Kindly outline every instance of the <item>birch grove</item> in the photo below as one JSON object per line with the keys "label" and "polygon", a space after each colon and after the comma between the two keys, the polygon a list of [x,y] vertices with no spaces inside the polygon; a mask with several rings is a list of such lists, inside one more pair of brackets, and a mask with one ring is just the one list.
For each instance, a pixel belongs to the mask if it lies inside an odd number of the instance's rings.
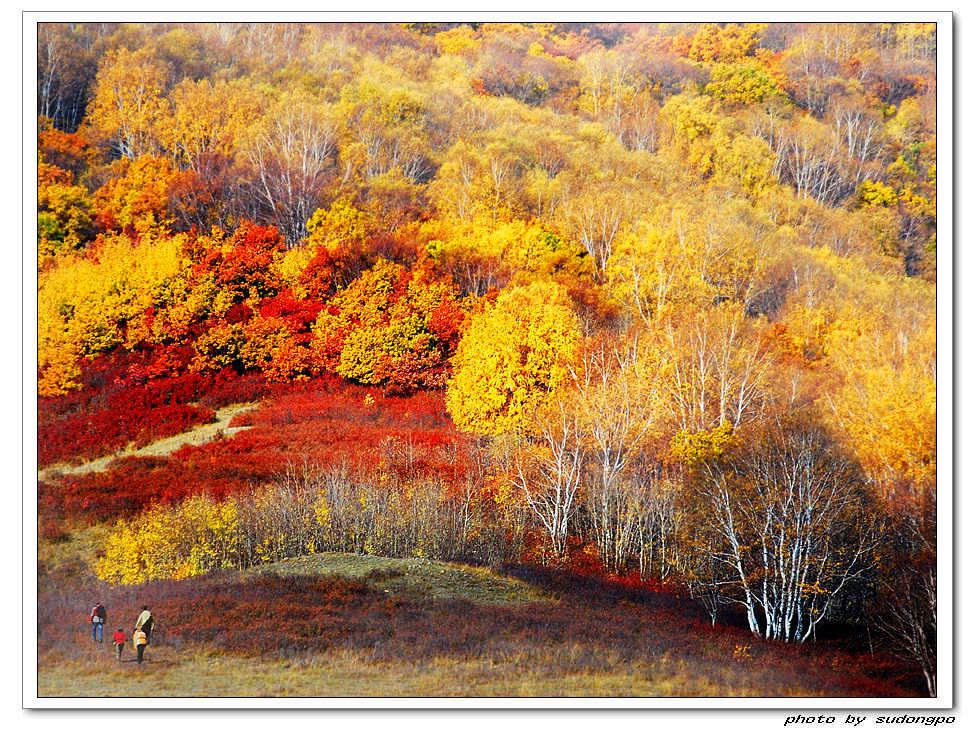
{"label": "birch grove", "polygon": [[738,586],[728,595],[745,609],[751,632],[766,639],[800,642],[808,641],[845,589],[875,568],[874,554],[883,534],[857,470],[842,457],[831,453],[825,434],[805,427],[779,427],[773,434],[759,435],[757,445],[724,461],[704,464],[697,493],[703,506],[704,532],[714,537],[709,556],[735,577]]}

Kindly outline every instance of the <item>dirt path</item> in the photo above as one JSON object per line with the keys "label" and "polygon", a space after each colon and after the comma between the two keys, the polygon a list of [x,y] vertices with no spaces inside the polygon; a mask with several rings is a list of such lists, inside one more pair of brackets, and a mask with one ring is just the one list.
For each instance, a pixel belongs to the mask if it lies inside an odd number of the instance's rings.
{"label": "dirt path", "polygon": [[201,445],[213,440],[221,432],[226,436],[231,436],[237,433],[252,428],[249,426],[229,427],[229,423],[237,415],[256,408],[259,404],[251,403],[228,405],[215,412],[216,422],[197,426],[185,432],[161,439],[139,448],[130,448],[93,460],[77,465],[60,463],[46,467],[38,472],[38,481],[45,481],[71,475],[106,471],[113,460],[130,456],[164,456],[186,445]]}

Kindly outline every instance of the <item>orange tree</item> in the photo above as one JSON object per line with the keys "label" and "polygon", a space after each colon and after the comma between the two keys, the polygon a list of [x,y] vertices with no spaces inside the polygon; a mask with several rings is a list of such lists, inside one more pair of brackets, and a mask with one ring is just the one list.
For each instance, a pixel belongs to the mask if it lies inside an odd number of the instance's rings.
{"label": "orange tree", "polygon": [[348,379],[366,384],[381,385],[396,392],[410,392],[419,388],[439,388],[444,387],[450,358],[457,344],[464,311],[456,288],[451,282],[435,279],[428,265],[421,261],[413,270],[380,258],[373,267],[335,296],[319,316],[313,328],[314,338],[311,344],[325,367]]}

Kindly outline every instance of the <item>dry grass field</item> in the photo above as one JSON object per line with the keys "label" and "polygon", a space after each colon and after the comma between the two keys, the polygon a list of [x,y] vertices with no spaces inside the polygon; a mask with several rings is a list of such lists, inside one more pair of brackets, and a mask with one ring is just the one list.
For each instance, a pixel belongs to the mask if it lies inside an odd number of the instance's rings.
{"label": "dry grass field", "polygon": [[[659,697],[895,696],[916,693],[909,673],[890,660],[851,653],[833,641],[806,648],[756,642],[744,629],[726,626],[713,629],[693,604],[671,595],[615,585],[602,580],[526,565],[496,571],[434,561],[334,554],[313,555],[247,571],[112,589],[80,574],[68,580],[66,571],[77,571],[85,562],[62,546],[61,555],[48,554],[50,572],[43,578],[39,601],[38,686],[41,697],[261,697],[612,696]],[[108,643],[93,645],[85,620],[88,605],[98,597],[109,610],[109,629],[129,628],[142,602],[151,606],[160,627],[140,667],[129,644],[119,664]],[[95,543],[90,535],[76,541],[79,552]]]}

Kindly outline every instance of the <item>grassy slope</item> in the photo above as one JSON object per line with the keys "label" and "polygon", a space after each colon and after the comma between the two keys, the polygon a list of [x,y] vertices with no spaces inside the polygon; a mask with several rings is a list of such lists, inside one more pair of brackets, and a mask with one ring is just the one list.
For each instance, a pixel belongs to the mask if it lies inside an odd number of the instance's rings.
{"label": "grassy slope", "polygon": [[97,589],[110,612],[110,627],[127,626],[143,600],[151,604],[161,620],[160,642],[150,648],[144,666],[135,665],[130,645],[120,666],[111,656],[110,645],[93,646],[84,623],[87,600],[95,586],[88,579],[71,587],[47,585],[39,600],[39,694],[54,696],[813,696],[902,695],[912,691],[878,675],[891,672],[890,665],[864,670],[862,659],[831,648],[797,648],[763,644],[737,629],[711,630],[692,606],[667,595],[614,589],[599,581],[522,568],[517,579],[481,569],[422,560],[321,553],[246,572],[135,587]]}
{"label": "grassy slope", "polygon": [[498,575],[487,569],[424,559],[398,559],[375,556],[334,553],[323,553],[286,560],[256,570],[257,574],[335,576],[362,582],[383,592],[405,596],[420,600],[456,600],[498,605],[507,605],[553,599],[524,581]]}

